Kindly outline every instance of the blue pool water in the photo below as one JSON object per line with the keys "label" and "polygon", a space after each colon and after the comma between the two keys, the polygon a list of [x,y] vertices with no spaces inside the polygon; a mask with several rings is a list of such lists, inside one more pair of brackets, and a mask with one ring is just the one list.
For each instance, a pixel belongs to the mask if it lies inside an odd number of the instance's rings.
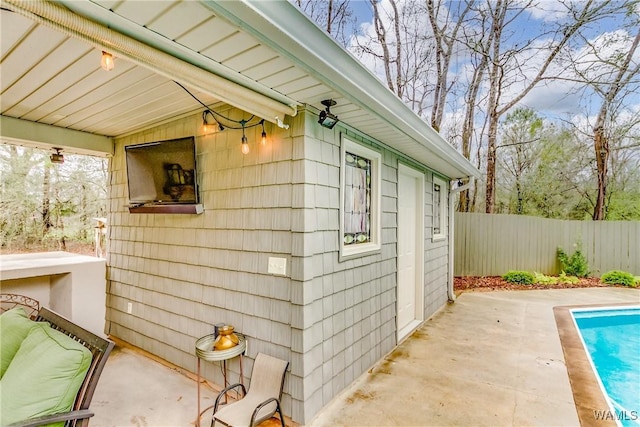
{"label": "blue pool water", "polygon": [[612,415],[619,425],[626,427],[640,427],[640,306],[631,308],[587,310],[577,309],[571,311],[601,386],[604,390],[612,408],[601,408],[607,410],[598,415],[611,419]]}

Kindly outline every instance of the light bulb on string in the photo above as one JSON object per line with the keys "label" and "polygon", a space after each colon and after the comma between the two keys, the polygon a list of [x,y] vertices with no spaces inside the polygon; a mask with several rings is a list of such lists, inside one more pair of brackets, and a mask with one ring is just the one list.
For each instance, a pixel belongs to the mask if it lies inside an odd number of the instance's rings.
{"label": "light bulb on string", "polygon": [[262,126],[261,141],[261,145],[265,146],[267,143],[267,136],[264,125],[264,119],[262,119],[260,123]]}
{"label": "light bulb on string", "polygon": [[243,134],[242,141],[241,150],[244,155],[248,154],[250,150],[249,147],[247,137],[244,135]]}
{"label": "light bulb on string", "polygon": [[113,55],[105,51],[102,51],[101,63],[101,67],[106,71],[110,71],[114,69],[114,60]]}
{"label": "light bulb on string", "polygon": [[247,122],[248,121],[242,120],[241,119],[240,123],[242,127],[242,136],[241,143],[242,141],[241,149],[242,153],[246,155],[247,154],[249,153],[249,147],[247,138],[245,134],[245,126]]}

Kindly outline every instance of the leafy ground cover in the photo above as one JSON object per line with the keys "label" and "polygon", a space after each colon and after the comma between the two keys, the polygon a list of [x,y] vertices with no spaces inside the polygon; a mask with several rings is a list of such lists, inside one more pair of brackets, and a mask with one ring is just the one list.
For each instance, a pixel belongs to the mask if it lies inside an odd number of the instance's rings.
{"label": "leafy ground cover", "polygon": [[471,276],[454,277],[454,289],[456,293],[468,291],[484,291],[507,290],[521,290],[544,289],[558,289],[575,288],[598,287],[610,287],[614,286],[618,287],[621,285],[611,285],[601,282],[599,278],[595,277],[589,277],[581,278],[575,283],[538,284],[521,284],[508,282],[499,276],[487,276],[483,277]]}

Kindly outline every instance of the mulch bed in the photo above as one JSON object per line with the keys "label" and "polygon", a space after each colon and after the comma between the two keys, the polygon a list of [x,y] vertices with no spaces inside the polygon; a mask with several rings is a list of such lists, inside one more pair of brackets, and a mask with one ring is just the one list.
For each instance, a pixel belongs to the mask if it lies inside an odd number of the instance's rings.
{"label": "mulch bed", "polygon": [[504,280],[499,276],[488,276],[484,277],[470,276],[454,277],[454,289],[456,293],[474,291],[518,290],[551,289],[583,288],[590,287],[606,287],[617,286],[601,283],[599,278],[593,277],[581,278],[579,282],[575,284],[564,284],[560,283],[551,285],[549,284],[542,284],[524,285],[511,283]]}

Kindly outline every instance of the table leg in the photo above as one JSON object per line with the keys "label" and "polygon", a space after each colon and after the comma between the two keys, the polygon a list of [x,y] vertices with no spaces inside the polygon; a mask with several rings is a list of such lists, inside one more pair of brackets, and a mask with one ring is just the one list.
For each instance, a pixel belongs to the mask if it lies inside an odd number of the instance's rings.
{"label": "table leg", "polygon": [[200,410],[200,359],[198,356],[197,361],[197,410],[197,414],[196,427],[200,427],[200,419],[201,415]]}
{"label": "table leg", "polygon": [[[223,360],[223,371],[224,383],[224,387],[225,389],[228,385],[227,374],[227,361],[225,360]],[[228,402],[227,398],[227,394],[226,392],[224,397],[225,399],[225,404],[229,403]]]}

